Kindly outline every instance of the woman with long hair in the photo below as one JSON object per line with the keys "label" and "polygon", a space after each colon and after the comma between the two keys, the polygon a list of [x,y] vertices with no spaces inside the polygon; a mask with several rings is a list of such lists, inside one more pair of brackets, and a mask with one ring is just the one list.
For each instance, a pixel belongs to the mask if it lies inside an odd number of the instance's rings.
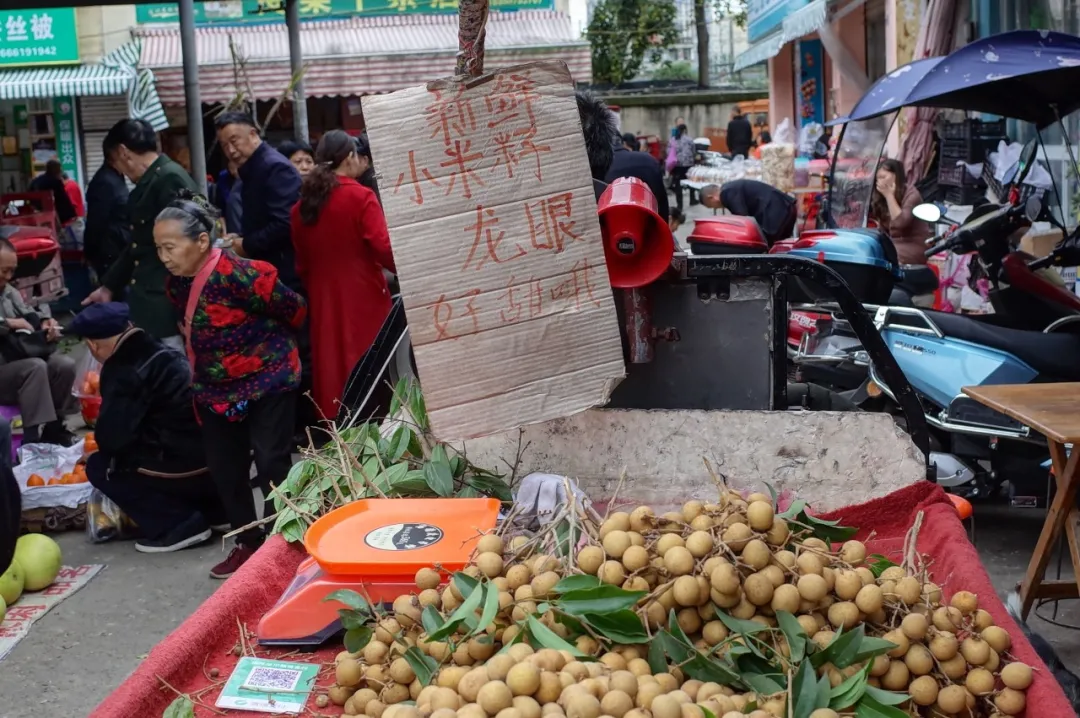
{"label": "woman with long hair", "polygon": [[375,192],[357,181],[368,164],[360,159],[354,139],[344,131],[332,130],[323,136],[316,151],[316,167],[303,181],[300,199],[292,210],[291,225],[298,272],[308,291],[312,353],[313,394],[322,415],[331,420],[339,414],[339,403],[347,380],[354,366],[371,346],[391,308],[391,297],[382,269],[395,270],[385,218]]}
{"label": "woman with long hair", "polygon": [[214,247],[217,213],[202,196],[187,194],[160,211],[152,231],[157,253],[169,274],[165,291],[183,320],[181,327],[191,368],[195,408],[202,427],[207,464],[233,530],[243,529],[228,557],[210,570],[211,578],[228,578],[250,557],[264,540],[261,528],[252,527],[257,517],[249,480],[253,453],[262,494],[268,497],[270,485],[282,485],[290,469],[294,417],[301,370],[296,335],[306,316],[304,300],[279,280],[277,268],[267,262],[242,258]]}
{"label": "woman with long hair", "polygon": [[896,159],[886,159],[879,164],[875,179],[875,189],[872,200],[871,213],[883,231],[889,235],[896,249],[901,264],[912,265],[926,265],[925,242],[931,235],[931,228],[927,223],[914,216],[913,209],[923,201],[920,193],[914,185],[908,185],[903,164]]}
{"label": "woman with long hair", "polygon": [[689,135],[687,125],[679,124],[673,138],[669,141],[674,148],[676,162],[671,172],[671,179],[676,199],[677,212],[681,215],[683,210],[683,193],[682,180],[686,179],[689,170],[695,163],[696,150],[693,140]]}

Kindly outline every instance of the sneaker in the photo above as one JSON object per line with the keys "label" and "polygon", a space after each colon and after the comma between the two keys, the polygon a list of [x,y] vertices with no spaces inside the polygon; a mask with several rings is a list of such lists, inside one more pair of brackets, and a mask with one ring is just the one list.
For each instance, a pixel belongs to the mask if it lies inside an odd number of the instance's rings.
{"label": "sneaker", "polygon": [[139,538],[135,544],[136,550],[143,553],[164,553],[177,551],[200,544],[210,539],[211,531],[201,514],[196,514],[163,536],[155,539]]}
{"label": "sneaker", "polygon": [[235,573],[246,561],[252,557],[257,549],[241,544],[237,544],[224,560],[213,567],[209,573],[210,577],[216,579],[226,579]]}
{"label": "sneaker", "polygon": [[211,531],[215,533],[221,534],[225,534],[232,531],[232,527],[230,523],[222,523],[218,524],[214,524],[210,526]]}

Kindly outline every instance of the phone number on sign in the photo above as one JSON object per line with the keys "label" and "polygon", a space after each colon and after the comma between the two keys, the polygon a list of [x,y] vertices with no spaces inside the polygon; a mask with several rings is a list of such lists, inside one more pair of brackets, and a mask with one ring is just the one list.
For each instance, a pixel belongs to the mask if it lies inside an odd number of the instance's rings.
{"label": "phone number on sign", "polygon": [[36,56],[56,56],[58,53],[56,46],[37,47],[0,48],[0,58],[10,58]]}

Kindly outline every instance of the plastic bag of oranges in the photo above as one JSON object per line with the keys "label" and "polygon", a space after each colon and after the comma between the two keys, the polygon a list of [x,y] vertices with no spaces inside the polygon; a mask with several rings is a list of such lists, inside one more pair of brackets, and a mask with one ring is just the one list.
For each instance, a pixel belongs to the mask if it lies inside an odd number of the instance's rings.
{"label": "plastic bag of oranges", "polygon": [[94,489],[86,506],[87,513],[86,528],[87,539],[92,543],[102,543],[116,539],[122,539],[134,535],[136,528],[134,524],[117,505],[97,489]]}
{"label": "plastic bag of oranges", "polygon": [[100,391],[100,376],[101,364],[87,351],[79,361],[76,371],[76,377],[72,390],[73,395],[78,398],[83,419],[87,426],[93,427],[100,411],[101,400]]}

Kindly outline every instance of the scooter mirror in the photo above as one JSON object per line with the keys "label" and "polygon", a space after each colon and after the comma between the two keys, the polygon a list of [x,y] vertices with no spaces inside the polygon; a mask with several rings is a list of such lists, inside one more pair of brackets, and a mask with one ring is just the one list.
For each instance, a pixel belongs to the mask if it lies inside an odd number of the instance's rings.
{"label": "scooter mirror", "polygon": [[942,218],[943,213],[940,207],[933,203],[923,203],[913,207],[912,212],[915,217],[925,222],[932,224],[936,223]]}
{"label": "scooter mirror", "polygon": [[1035,196],[1030,196],[1025,203],[1025,214],[1027,219],[1031,222],[1035,222],[1042,213],[1042,204],[1041,199]]}

